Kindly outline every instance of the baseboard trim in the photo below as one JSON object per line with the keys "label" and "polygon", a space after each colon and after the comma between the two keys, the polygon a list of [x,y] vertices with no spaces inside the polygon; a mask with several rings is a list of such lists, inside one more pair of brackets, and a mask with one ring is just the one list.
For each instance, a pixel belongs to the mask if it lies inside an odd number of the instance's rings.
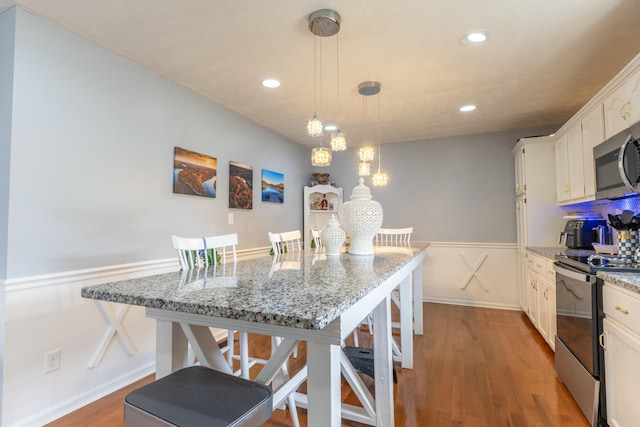
{"label": "baseboard trim", "polygon": [[472,301],[456,299],[440,298],[424,297],[423,300],[425,302],[429,302],[441,304],[473,307],[480,308],[485,308],[505,310],[516,311],[522,311],[520,306],[516,305],[505,304],[487,303],[477,303]]}
{"label": "baseboard trim", "polygon": [[491,243],[457,242],[430,242],[429,248],[447,247],[452,248],[460,247],[469,248],[476,248],[499,249],[513,249],[517,248],[517,243]]}
{"label": "baseboard trim", "polygon": [[74,411],[94,402],[143,378],[155,372],[155,362],[151,362],[145,366],[114,379],[108,383],[100,385],[90,390],[86,393],[72,397],[57,405],[49,408],[28,418],[23,419],[9,427],[23,427],[38,425],[44,425],[63,417]]}

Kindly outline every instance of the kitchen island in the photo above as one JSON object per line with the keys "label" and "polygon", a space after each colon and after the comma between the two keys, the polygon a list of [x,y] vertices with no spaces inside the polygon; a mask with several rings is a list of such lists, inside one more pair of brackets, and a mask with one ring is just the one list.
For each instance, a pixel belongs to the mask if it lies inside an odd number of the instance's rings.
{"label": "kitchen island", "polygon": [[[377,425],[393,425],[393,409],[390,294],[398,286],[405,295],[412,296],[412,279],[416,277],[415,288],[421,287],[421,270],[428,243],[414,243],[396,247],[376,247],[374,256],[353,256],[346,254],[331,258],[322,253],[306,252],[295,259],[295,254],[286,254],[286,260],[268,256],[204,269],[169,273],[82,288],[82,296],[91,299],[144,306],[148,317],[156,319],[157,328],[156,357],[156,376],[161,377],[188,365],[187,348],[190,343],[201,364],[228,372],[229,368],[211,334],[209,326],[281,337],[283,341],[255,380],[262,383],[275,385],[274,406],[278,405],[306,379],[307,395],[296,394],[296,400],[308,408],[310,426],[338,426],[342,416]],[[340,382],[343,341],[372,311],[374,315],[375,403],[371,398],[364,408],[344,407],[340,402]],[[307,341],[307,368],[277,385],[272,382],[299,341]],[[412,319],[412,303],[403,307],[404,315]],[[406,352],[411,358],[412,348],[409,344]]]}

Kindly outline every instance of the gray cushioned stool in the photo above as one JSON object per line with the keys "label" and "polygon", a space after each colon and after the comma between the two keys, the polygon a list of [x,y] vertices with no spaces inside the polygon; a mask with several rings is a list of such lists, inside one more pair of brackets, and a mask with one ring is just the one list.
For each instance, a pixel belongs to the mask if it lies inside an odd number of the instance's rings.
{"label": "gray cushioned stool", "polygon": [[194,366],[180,370],[129,393],[124,400],[124,422],[133,427],[171,426],[190,427],[204,427],[257,426],[269,419],[272,413],[272,391],[270,387],[201,366]]}
{"label": "gray cushioned stool", "polygon": [[[348,346],[344,346],[342,349],[345,354],[356,371],[374,378],[375,369],[374,362],[373,349],[369,348]],[[393,382],[397,384],[397,375],[395,366],[392,366]]]}

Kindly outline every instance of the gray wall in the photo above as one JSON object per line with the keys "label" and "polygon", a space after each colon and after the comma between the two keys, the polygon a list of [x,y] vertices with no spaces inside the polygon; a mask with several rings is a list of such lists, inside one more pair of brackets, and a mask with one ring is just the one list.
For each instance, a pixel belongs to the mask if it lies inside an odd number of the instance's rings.
{"label": "gray wall", "polygon": [[[514,164],[512,149],[520,137],[552,133],[557,127],[540,129],[533,129],[487,134],[455,137],[382,145],[381,169],[391,176],[387,187],[373,187],[370,176],[365,179],[365,185],[369,186],[374,199],[381,203],[384,211],[383,227],[394,228],[414,226],[414,240],[446,242],[471,242],[516,243]],[[345,201],[349,200],[353,187],[358,183],[357,166],[359,145],[342,153],[334,154],[332,167],[328,171],[336,185],[343,187]],[[371,166],[372,174],[379,168],[377,156]]]}
{"label": "gray wall", "polygon": [[10,156],[12,105],[12,92],[15,20],[15,9],[11,8],[0,15],[0,278],[6,277],[8,216],[9,175],[10,171]]}
{"label": "gray wall", "polygon": [[[11,9],[0,15],[0,285],[2,282],[2,278],[6,277],[7,267],[7,254],[9,178],[10,174],[10,154],[12,93],[15,20],[15,10]],[[0,291],[0,402],[3,402],[3,395],[5,351],[5,334],[6,312],[5,306],[6,296],[3,287]],[[0,421],[2,418],[2,404],[0,404]]]}
{"label": "gray wall", "polygon": [[[211,101],[173,83],[55,25],[18,8],[16,25],[15,70],[9,211],[8,255],[6,276],[11,278],[173,257],[170,235],[199,236],[238,232],[241,249],[268,246],[267,231],[302,227],[302,191],[311,171],[308,149],[283,138]],[[172,194],[173,151],[175,145],[218,158],[217,199]],[[228,183],[229,161],[241,162],[254,168],[254,209],[249,211],[228,209]],[[264,203],[260,201],[261,168],[285,173],[285,204]],[[235,213],[235,225],[227,225],[227,213]],[[2,197],[0,207],[6,207],[6,197]],[[3,25],[3,34],[11,30]]]}

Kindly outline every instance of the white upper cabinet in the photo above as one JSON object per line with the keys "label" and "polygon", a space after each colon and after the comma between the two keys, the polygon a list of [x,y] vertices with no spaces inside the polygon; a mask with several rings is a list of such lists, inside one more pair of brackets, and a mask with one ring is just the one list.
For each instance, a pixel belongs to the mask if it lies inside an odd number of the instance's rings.
{"label": "white upper cabinet", "polygon": [[567,136],[564,134],[557,138],[555,144],[556,175],[557,201],[560,203],[565,202],[571,199],[571,190],[569,170],[569,164],[570,160],[568,156]]}
{"label": "white upper cabinet", "polygon": [[571,128],[567,133],[558,137],[555,144],[556,160],[556,177],[557,199],[560,203],[585,197],[584,173],[582,131],[580,123]]}
{"label": "white upper cabinet", "polygon": [[570,198],[573,199],[583,198],[585,196],[584,181],[583,143],[582,138],[582,132],[581,125],[577,124],[570,129],[567,134],[567,153],[570,160],[568,167],[569,171],[569,178]]}
{"label": "white upper cabinet", "polygon": [[604,130],[603,109],[601,104],[588,113],[581,121],[582,131],[583,164],[584,176],[584,196],[590,198],[595,198],[595,166],[593,154],[593,148],[604,141]]}
{"label": "white upper cabinet", "polygon": [[558,204],[563,205],[595,200],[595,167],[593,155],[594,147],[640,121],[640,53],[632,61],[573,117],[558,130],[555,143],[556,165],[556,188]]}
{"label": "white upper cabinet", "polygon": [[609,138],[632,125],[640,120],[640,69],[638,69],[618,88],[611,93],[604,101],[604,117],[605,137]]}
{"label": "white upper cabinet", "polygon": [[524,155],[525,150],[524,145],[514,152],[515,170],[515,190],[516,196],[520,195],[525,193],[526,189],[526,181]]}
{"label": "white upper cabinet", "polygon": [[595,168],[593,156],[593,147],[604,141],[602,104],[592,110],[579,122],[574,125],[565,133],[556,139],[556,186],[558,203],[564,203],[591,200],[595,199]]}

